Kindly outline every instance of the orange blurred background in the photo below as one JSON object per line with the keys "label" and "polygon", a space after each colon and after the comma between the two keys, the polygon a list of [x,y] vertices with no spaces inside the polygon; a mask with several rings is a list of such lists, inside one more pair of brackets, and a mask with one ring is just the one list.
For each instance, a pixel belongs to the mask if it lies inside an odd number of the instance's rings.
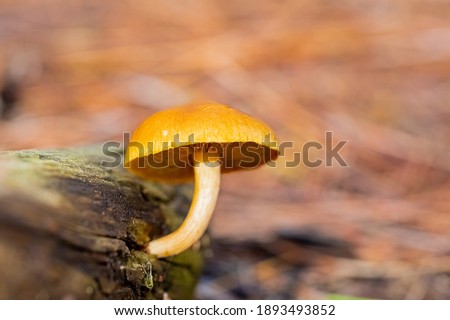
{"label": "orange blurred background", "polygon": [[[143,119],[158,110],[194,100],[213,100],[233,106],[265,121],[276,131],[281,140],[295,143],[277,163],[277,167],[224,175],[220,198],[211,229],[212,242],[222,244],[208,260],[205,279],[199,285],[198,298],[327,298],[334,294],[376,298],[415,299],[450,299],[450,2],[437,0],[325,1],[268,1],[114,1],[7,0],[0,2],[0,150],[77,146],[122,139],[123,133],[132,131]],[[302,165],[290,169],[284,166],[307,141],[324,142],[326,130],[333,132],[334,141],[348,140],[340,153],[350,167],[340,167],[336,161],[331,167],[308,168]],[[219,276],[210,270],[223,258],[226,262]],[[335,243],[342,245],[350,254],[335,254]],[[253,287],[248,290],[241,274],[252,280]],[[254,244],[265,253],[251,255]],[[292,283],[288,290],[277,288],[281,283]]]}

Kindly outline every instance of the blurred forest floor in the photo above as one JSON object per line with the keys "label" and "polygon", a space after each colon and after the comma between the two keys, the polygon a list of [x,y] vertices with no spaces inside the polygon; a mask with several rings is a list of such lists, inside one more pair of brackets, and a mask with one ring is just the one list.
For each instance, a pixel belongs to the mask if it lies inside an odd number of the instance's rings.
{"label": "blurred forest floor", "polygon": [[[213,100],[233,106],[262,119],[275,129],[281,141],[291,141],[295,144],[279,160],[276,167],[225,175],[219,202],[211,229],[211,244],[204,276],[198,287],[197,298],[310,299],[348,296],[387,299],[450,299],[450,2],[441,0],[319,1],[292,0],[288,1],[120,1],[2,0],[0,4],[0,149],[48,148],[90,144],[122,139],[123,132],[129,132],[147,116],[166,107],[194,100]],[[308,168],[302,164],[291,169],[284,166],[307,141],[324,142],[326,131],[333,131],[334,145],[340,140],[349,140],[340,153],[349,166],[341,168],[335,161],[331,167]]]}

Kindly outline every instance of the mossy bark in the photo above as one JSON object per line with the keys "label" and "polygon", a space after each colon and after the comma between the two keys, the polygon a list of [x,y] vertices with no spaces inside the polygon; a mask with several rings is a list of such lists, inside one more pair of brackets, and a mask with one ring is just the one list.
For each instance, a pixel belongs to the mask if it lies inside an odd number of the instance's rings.
{"label": "mossy bark", "polygon": [[110,168],[100,165],[105,158],[100,147],[49,151],[20,151],[0,153],[0,299],[7,299],[64,298],[87,299],[159,299],[163,298],[180,299],[192,298],[195,285],[201,270],[202,260],[202,250],[195,248],[170,259],[155,259],[142,252],[142,248],[152,238],[168,232],[182,219],[182,215],[188,211],[192,190],[191,185],[165,185],[142,181],[129,173],[121,166]]}

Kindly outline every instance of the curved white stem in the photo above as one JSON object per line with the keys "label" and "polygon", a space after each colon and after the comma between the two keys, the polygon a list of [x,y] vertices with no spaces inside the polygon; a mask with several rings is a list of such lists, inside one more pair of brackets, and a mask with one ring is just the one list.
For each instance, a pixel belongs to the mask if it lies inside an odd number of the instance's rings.
{"label": "curved white stem", "polygon": [[195,159],[197,163],[194,167],[195,177],[195,186],[193,199],[188,213],[184,221],[180,227],[173,232],[167,235],[150,242],[146,250],[149,253],[158,257],[166,257],[178,254],[191,247],[195,242],[199,240],[204,233],[208,225],[216,204],[220,183],[220,165],[217,163],[201,161],[201,154],[196,154]]}

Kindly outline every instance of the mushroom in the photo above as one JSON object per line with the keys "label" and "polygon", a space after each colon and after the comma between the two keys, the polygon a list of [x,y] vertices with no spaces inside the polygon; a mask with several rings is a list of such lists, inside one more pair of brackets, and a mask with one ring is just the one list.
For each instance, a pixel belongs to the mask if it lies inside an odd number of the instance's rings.
{"label": "mushroom", "polygon": [[127,147],[124,166],[142,178],[158,181],[177,183],[195,180],[194,194],[189,211],[183,223],[172,233],[151,241],[146,248],[147,252],[158,257],[166,257],[183,252],[200,239],[207,227],[215,207],[219,190],[221,174],[241,169],[252,169],[278,157],[278,145],[274,133],[266,124],[230,107],[213,102],[189,104],[158,112],[149,117],[134,131]]}

